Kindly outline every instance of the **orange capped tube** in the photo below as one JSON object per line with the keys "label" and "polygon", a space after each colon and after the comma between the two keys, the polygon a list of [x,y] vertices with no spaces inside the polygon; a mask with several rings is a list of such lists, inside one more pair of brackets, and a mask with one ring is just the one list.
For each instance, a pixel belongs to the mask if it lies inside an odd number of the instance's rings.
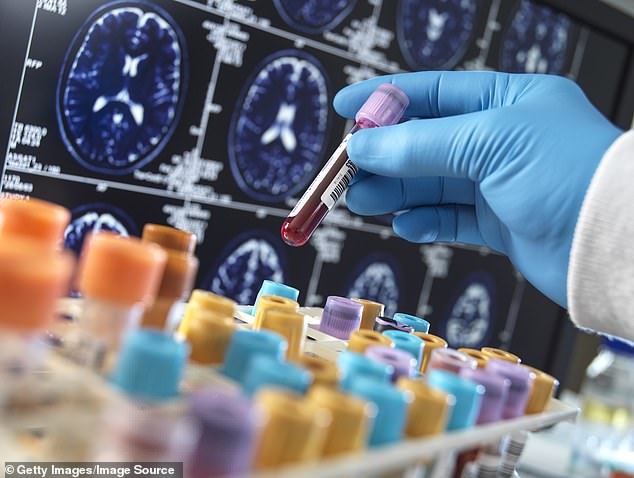
{"label": "orange capped tube", "polygon": [[78,289],[84,298],[83,308],[75,334],[65,338],[63,348],[66,354],[77,362],[99,370],[109,371],[124,336],[128,331],[138,326],[146,306],[152,303],[159,286],[166,260],[166,253],[157,245],[143,242],[135,238],[122,237],[111,233],[102,233],[90,236],[87,240],[81,255],[77,281]]}
{"label": "orange capped tube", "polygon": [[389,347],[393,347],[393,340],[377,331],[364,329],[362,330],[353,331],[348,342],[348,351],[364,354],[366,349],[373,346],[381,345]]}
{"label": "orange capped tube", "polygon": [[0,200],[0,236],[16,236],[30,238],[41,242],[41,244],[52,249],[60,249],[65,229],[70,221],[71,216],[70,211],[63,207],[55,204],[37,199],[7,199]]}
{"label": "orange capped tube", "polygon": [[261,390],[256,396],[256,402],[268,416],[268,421],[261,435],[259,448],[256,454],[255,464],[257,469],[271,469],[290,464],[308,463],[316,461],[321,454],[332,418],[327,409],[315,405],[295,393],[270,388]]}
{"label": "orange capped tube", "polygon": [[14,237],[0,237],[0,331],[25,333],[46,329],[54,319],[56,301],[67,293],[74,263],[73,257],[68,253],[57,253],[47,248],[43,248],[39,241]]}
{"label": "orange capped tube", "polygon": [[179,320],[182,313],[183,305],[182,301],[190,295],[193,284],[198,267],[198,260],[189,254],[172,250],[166,250],[167,258],[157,296],[151,307],[146,310],[142,320],[142,326],[163,329],[167,327],[170,332]]}
{"label": "orange capped tube", "polygon": [[185,308],[183,318],[179,326],[178,332],[183,336],[187,335],[188,325],[190,318],[197,308],[209,312],[224,317],[228,316],[234,318],[237,308],[236,302],[230,299],[208,291],[197,289],[192,292],[188,303]]}
{"label": "orange capped tube", "polygon": [[152,224],[146,224],[143,229],[142,238],[145,241],[154,243],[160,246],[164,249],[183,253],[191,256],[194,252],[197,240],[196,236],[192,233],[164,225]]}
{"label": "orange capped tube", "polygon": [[423,340],[424,344],[423,352],[423,356],[421,361],[421,365],[420,369],[421,373],[425,373],[429,359],[433,350],[437,348],[447,348],[448,346],[447,342],[442,338],[428,333],[418,332],[413,332],[413,335],[417,336]]}
{"label": "orange capped tube", "polygon": [[157,244],[167,252],[167,260],[155,302],[145,313],[142,320],[142,326],[162,329],[167,328],[167,332],[172,332],[180,319],[183,311],[182,301],[189,297],[198,267],[198,261],[193,255],[197,237],[191,233],[167,226],[152,224],[146,224],[143,230],[142,241]]}
{"label": "orange capped tube", "polygon": [[[55,424],[67,417],[61,417],[56,408],[63,402],[67,409],[73,408],[73,423],[81,423],[80,410],[72,405],[78,383],[68,382],[67,374],[54,374],[54,393],[49,380],[42,380],[42,375],[36,373],[46,355],[39,352],[47,348],[44,331],[53,324],[58,299],[64,296],[69,290],[74,258],[70,252],[58,253],[40,241],[24,237],[12,236],[0,236],[0,422],[4,432],[20,434],[33,424],[46,430],[46,439],[38,442],[38,451],[46,452],[48,442],[54,434]],[[90,394],[81,389],[81,403],[85,405],[90,399]]]}
{"label": "orange capped tube", "polygon": [[[29,403],[28,410],[40,403],[40,395],[36,397],[39,383],[37,376],[30,374],[43,356],[37,350],[47,347],[41,337],[45,329],[50,326],[54,319],[57,300],[68,292],[74,261],[72,254],[68,253],[61,254],[43,246],[40,242],[24,238],[10,237],[0,237],[0,398],[0,422],[5,423],[4,413],[8,413],[15,419],[16,410],[11,411],[3,408],[12,408],[12,403],[21,403],[25,398]],[[34,380],[21,380],[19,376],[28,377]],[[31,385],[36,385],[34,391]],[[20,411],[22,406],[18,405]]]}
{"label": "orange capped tube", "polygon": [[363,400],[357,397],[330,388],[317,386],[311,388],[308,394],[308,400],[317,406],[324,408],[330,411],[332,418],[323,447],[322,455],[328,457],[348,453],[359,452],[365,448],[368,440],[369,431],[377,412],[375,404]]}

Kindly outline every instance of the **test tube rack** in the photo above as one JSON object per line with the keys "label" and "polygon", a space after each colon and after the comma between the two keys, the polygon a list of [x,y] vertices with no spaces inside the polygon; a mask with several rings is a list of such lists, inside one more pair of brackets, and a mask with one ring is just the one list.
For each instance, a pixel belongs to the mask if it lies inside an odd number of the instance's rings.
{"label": "test tube rack", "polygon": [[[578,410],[552,397],[544,413],[530,415],[455,432],[446,432],[436,436],[419,439],[405,439],[394,445],[367,450],[361,453],[321,460],[316,464],[289,466],[268,472],[254,472],[239,478],[307,478],[391,477],[402,476],[413,477],[448,478],[451,474],[455,458],[459,452],[499,442],[504,437],[519,431],[535,432],[563,421],[575,421]],[[41,373],[58,374],[76,377],[76,383],[82,383],[82,390],[91,390],[91,399],[97,401],[111,399],[122,399],[117,392],[102,378],[79,369],[52,353]],[[308,325],[304,352],[329,360],[335,360],[339,352],[346,349],[347,343],[318,330],[322,308],[300,308],[299,312],[305,315]],[[237,388],[236,384],[209,367],[193,367],[187,372],[188,387],[193,389],[212,385]],[[0,443],[8,460],[24,460],[32,458],[24,444],[0,435]],[[69,316],[77,316],[81,306],[79,299],[65,299],[60,302],[59,312]],[[248,307],[239,307],[234,318],[240,327],[248,327],[254,317],[247,312]]]}

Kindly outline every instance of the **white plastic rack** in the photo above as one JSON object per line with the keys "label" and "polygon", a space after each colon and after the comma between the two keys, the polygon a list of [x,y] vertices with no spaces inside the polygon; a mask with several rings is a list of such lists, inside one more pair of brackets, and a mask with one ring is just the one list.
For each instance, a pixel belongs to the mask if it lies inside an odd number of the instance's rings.
{"label": "white plastic rack", "polygon": [[[252,473],[239,478],[364,478],[368,477],[451,478],[455,458],[459,452],[497,443],[505,437],[520,431],[537,431],[563,421],[574,421],[579,410],[553,398],[544,412],[455,432],[450,432],[423,439],[406,439],[394,445],[368,450],[362,453],[323,460],[315,464],[299,466],[289,466],[262,473]],[[119,394],[102,379],[77,368],[52,354],[47,364],[45,373],[74,375],[83,392],[90,389],[91,400],[120,399]],[[339,352],[346,349],[346,343],[321,332],[317,328],[321,314],[321,308],[300,308],[307,317],[308,326],[305,351],[333,361]],[[236,387],[234,383],[218,373],[213,368],[191,367],[186,378],[193,388],[214,384],[225,387]],[[13,441],[0,433],[0,444],[6,458],[15,460],[34,458],[24,444]],[[60,305],[60,312],[76,317],[80,303],[75,300],[65,300]],[[253,320],[252,316],[242,306],[234,318],[245,326]],[[75,399],[82,392],[76,392]]]}

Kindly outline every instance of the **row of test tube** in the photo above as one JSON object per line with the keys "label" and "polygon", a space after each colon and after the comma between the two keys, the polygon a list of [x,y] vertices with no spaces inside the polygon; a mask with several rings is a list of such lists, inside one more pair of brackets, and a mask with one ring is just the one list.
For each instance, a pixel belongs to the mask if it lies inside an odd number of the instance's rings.
{"label": "row of test tube", "polygon": [[[199,289],[190,294],[196,267],[193,235],[162,226],[147,225],[141,241],[100,232],[86,241],[77,269],[71,257],[57,249],[69,215],[63,208],[39,201],[4,200],[0,205],[0,286],[0,322],[2,329],[1,371],[6,377],[0,390],[0,406],[6,435],[30,443],[23,458],[56,460],[151,461],[184,461],[189,477],[224,476],[303,463],[393,444],[405,438],[419,438],[543,411],[558,384],[553,377],[521,364],[518,357],[498,349],[452,350],[442,338],[429,334],[429,322],[401,312],[385,318],[382,305],[368,300],[329,296],[317,327],[325,335],[345,341],[346,349],[332,362],[305,351],[308,322],[297,301],[299,290],[265,280],[251,311],[250,326],[236,320],[238,305],[231,300]],[[460,456],[454,476],[511,476],[525,435],[519,434],[501,442]],[[74,293],[82,296],[81,306],[71,319],[53,319],[57,300],[67,292],[72,274]],[[44,358],[47,347],[64,359],[57,368]]]}

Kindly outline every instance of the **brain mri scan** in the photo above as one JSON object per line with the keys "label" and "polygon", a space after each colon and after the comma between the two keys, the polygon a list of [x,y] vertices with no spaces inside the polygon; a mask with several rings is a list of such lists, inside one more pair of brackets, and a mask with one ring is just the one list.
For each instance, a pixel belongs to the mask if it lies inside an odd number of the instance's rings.
{"label": "brain mri scan", "polygon": [[565,15],[556,13],[548,7],[537,5],[527,0],[522,0],[506,32],[502,47],[501,60],[501,66],[505,71],[514,72],[561,74],[566,68],[567,53],[571,23],[570,19]]}
{"label": "brain mri scan", "polygon": [[321,67],[315,58],[298,50],[285,50],[272,55],[264,60],[256,69],[254,76],[246,83],[235,110],[229,132],[229,157],[232,173],[242,191],[256,200],[270,202],[279,202],[301,191],[313,177],[321,162],[327,141],[329,98],[326,78]]}
{"label": "brain mri scan", "polygon": [[243,305],[253,304],[263,280],[267,279],[279,282],[284,282],[284,258],[274,245],[280,242],[270,233],[262,231],[250,231],[235,238],[225,249],[221,255],[218,264],[211,273],[207,283],[207,288],[213,292],[230,298]]}
{"label": "brain mri scan", "polygon": [[376,301],[385,304],[385,314],[389,316],[393,315],[398,309],[399,293],[399,287],[396,270],[388,257],[373,256],[363,261],[357,269],[351,281],[346,296],[351,297],[362,298]]}
{"label": "brain mri scan", "polygon": [[493,289],[493,282],[489,275],[484,273],[476,273],[463,283],[450,306],[448,315],[445,321],[445,336],[450,345],[455,348],[460,347],[480,348],[489,337],[494,304]]}
{"label": "brain mri scan", "polygon": [[414,69],[449,69],[454,67],[464,55],[472,39],[476,18],[477,0],[400,0],[398,7],[396,30],[400,49],[410,67]]}
{"label": "brain mri scan", "polygon": [[280,15],[287,24],[297,30],[308,33],[320,33],[334,28],[342,22],[350,13],[355,7],[357,0],[274,0],[274,4]]}
{"label": "brain mri scan", "polygon": [[79,163],[92,171],[116,175],[127,174],[145,165],[160,153],[174,131],[184,99],[187,65],[184,39],[178,27],[168,14],[148,2],[112,2],[89,18],[69,49],[58,85],[58,119],[62,136],[68,150]]}
{"label": "brain mri scan", "polygon": [[64,233],[64,247],[73,251],[76,255],[80,254],[85,238],[88,233],[101,231],[109,231],[124,236],[134,235],[137,231],[136,227],[128,215],[123,211],[110,205],[101,203],[95,203],[82,206],[73,210],[71,223],[67,227]]}

